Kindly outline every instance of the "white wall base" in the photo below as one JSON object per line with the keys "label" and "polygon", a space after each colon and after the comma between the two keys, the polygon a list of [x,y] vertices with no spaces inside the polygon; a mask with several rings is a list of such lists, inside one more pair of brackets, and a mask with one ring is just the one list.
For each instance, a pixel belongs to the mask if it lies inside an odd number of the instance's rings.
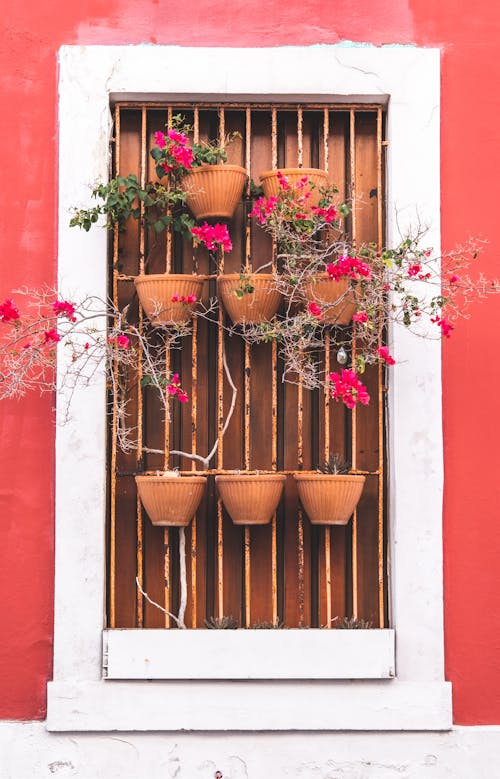
{"label": "white wall base", "polygon": [[423,733],[251,734],[126,734],[49,734],[44,723],[19,723],[1,722],[0,727],[0,779],[60,779],[75,777],[82,779],[213,779],[216,770],[221,770],[224,779],[354,779],[499,779],[500,727],[458,727],[447,733]]}

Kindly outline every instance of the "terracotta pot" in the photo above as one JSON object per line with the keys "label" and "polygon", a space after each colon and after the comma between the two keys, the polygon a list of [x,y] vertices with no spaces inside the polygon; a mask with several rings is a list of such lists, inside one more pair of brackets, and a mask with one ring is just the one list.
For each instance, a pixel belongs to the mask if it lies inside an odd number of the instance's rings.
{"label": "terracotta pot", "polygon": [[315,473],[298,473],[294,474],[301,502],[312,524],[329,525],[343,525],[347,524],[359,501],[365,481],[365,476],[359,475],[333,475],[314,472]]}
{"label": "terracotta pot", "polygon": [[[309,180],[314,183],[316,188],[312,190],[310,196],[307,201],[308,207],[317,206],[321,197],[319,191],[319,187],[328,186],[328,174],[324,170],[313,168],[280,168],[280,172],[287,178],[289,183],[293,186],[305,176],[308,176]],[[265,194],[266,198],[278,195],[281,189],[277,176],[277,170],[270,170],[262,173],[259,178]]]}
{"label": "terracotta pot", "polygon": [[178,324],[189,321],[192,315],[195,304],[189,304],[171,301],[174,296],[185,297],[195,294],[197,301],[201,298],[204,281],[202,276],[179,274],[153,274],[138,276],[133,280],[142,306],[153,325],[164,324]]}
{"label": "terracotta pot", "polygon": [[308,302],[314,301],[324,308],[321,322],[322,321],[329,324],[348,325],[352,321],[352,317],[357,309],[356,303],[352,289],[349,289],[349,280],[343,277],[338,281],[329,278],[327,273],[318,274],[312,281],[311,281],[304,286],[304,294]]}
{"label": "terracotta pot", "polygon": [[219,295],[222,299],[225,308],[234,324],[249,323],[256,323],[270,320],[277,313],[282,297],[281,293],[274,288],[274,276],[270,274],[243,274],[254,288],[253,292],[244,293],[240,299],[235,293],[240,287],[241,283],[240,274],[227,274],[217,278]]}
{"label": "terracotta pot", "polygon": [[242,474],[240,475],[218,475],[215,479],[219,493],[226,509],[235,525],[263,525],[269,523],[279,503],[286,478],[285,474],[264,474],[254,475]]}
{"label": "terracotta pot", "polygon": [[182,185],[187,194],[187,204],[196,219],[228,218],[232,217],[240,200],[247,177],[247,173],[245,168],[235,165],[219,164],[221,165],[203,165],[190,171],[182,180]]}
{"label": "terracotta pot", "polygon": [[145,509],[153,525],[164,526],[187,526],[196,512],[202,498],[206,484],[206,476],[169,476],[137,475],[135,479],[139,495]]}

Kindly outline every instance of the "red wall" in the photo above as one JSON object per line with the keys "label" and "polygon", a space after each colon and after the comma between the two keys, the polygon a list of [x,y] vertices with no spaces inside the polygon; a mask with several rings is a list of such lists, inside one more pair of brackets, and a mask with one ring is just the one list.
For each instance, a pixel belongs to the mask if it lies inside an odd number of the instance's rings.
{"label": "red wall", "polygon": [[[500,168],[498,135],[500,62],[496,52],[500,35],[500,5],[493,0],[476,0],[472,13],[466,0],[341,0],[268,0],[260,3],[247,0],[192,0],[188,16],[184,5],[160,0],[87,0],[82,4],[59,0],[7,3],[0,18],[0,81],[3,100],[2,117],[0,232],[3,245],[0,298],[16,286],[54,280],[56,249],[56,51],[61,44],[151,43],[193,45],[265,46],[334,43],[344,40],[441,46],[442,53],[442,183],[443,245],[450,246],[471,236],[487,236],[491,245],[483,257],[490,275],[495,273],[495,249],[500,244],[496,173]],[[444,352],[445,488],[445,543],[446,653],[447,677],[453,681],[455,722],[465,724],[500,723],[500,611],[497,607],[499,590],[500,528],[496,515],[500,499],[500,482],[496,470],[496,385],[499,379],[495,325],[497,302],[493,298],[446,343]],[[50,676],[53,581],[53,429],[50,399],[31,399],[1,406],[0,491],[2,542],[0,549],[0,590],[4,604],[0,648],[0,718],[44,718],[46,679]]]}

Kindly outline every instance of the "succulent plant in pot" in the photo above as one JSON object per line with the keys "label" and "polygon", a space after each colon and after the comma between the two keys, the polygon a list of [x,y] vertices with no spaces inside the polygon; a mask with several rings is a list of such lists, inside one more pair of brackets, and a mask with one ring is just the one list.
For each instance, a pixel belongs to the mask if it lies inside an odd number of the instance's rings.
{"label": "succulent plant in pot", "polygon": [[365,476],[349,473],[349,466],[337,455],[333,455],[330,460],[314,472],[303,472],[294,474],[300,500],[312,524],[327,525],[343,525],[347,524],[355,509],[361,496],[365,481]]}

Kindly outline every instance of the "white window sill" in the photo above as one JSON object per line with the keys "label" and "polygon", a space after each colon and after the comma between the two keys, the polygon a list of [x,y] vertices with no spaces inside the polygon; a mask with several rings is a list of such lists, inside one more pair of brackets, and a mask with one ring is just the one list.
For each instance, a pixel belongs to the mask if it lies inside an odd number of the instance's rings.
{"label": "white window sill", "polygon": [[353,681],[220,681],[108,681],[81,683],[75,682],[53,682],[48,685],[48,710],[47,729],[51,731],[318,731],[352,730],[357,731],[406,730],[451,730],[451,685],[445,682]]}
{"label": "white window sill", "polygon": [[123,680],[212,679],[256,680],[273,679],[389,679],[395,677],[395,635],[393,630],[198,630],[129,630],[104,630],[103,639],[104,674],[107,679]]}

